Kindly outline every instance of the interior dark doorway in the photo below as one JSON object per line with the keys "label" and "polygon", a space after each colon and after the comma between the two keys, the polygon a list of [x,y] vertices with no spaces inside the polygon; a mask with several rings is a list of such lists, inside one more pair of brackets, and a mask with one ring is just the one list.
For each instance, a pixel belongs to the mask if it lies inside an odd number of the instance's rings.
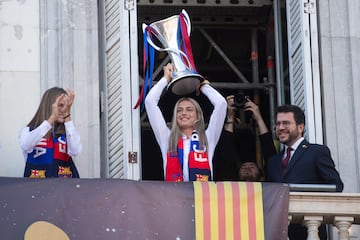
{"label": "interior dark doorway", "polygon": [[[277,97],[268,90],[276,87],[268,80],[275,75],[273,63],[274,55],[274,46],[273,5],[271,0],[255,1],[202,1],[181,1],[181,3],[173,3],[176,1],[139,1],[138,3],[138,32],[140,60],[139,65],[139,76],[142,76],[143,70],[142,56],[143,48],[142,23],[148,24],[180,13],[182,9],[186,10],[191,19],[191,42],[196,66],[199,73],[207,78],[218,91],[225,96],[232,94],[242,94],[256,100],[269,127],[269,103]],[[163,180],[162,160],[160,151],[144,111],[141,117],[142,180]],[[166,92],[161,99],[159,104],[167,121],[171,121],[173,107],[178,97]],[[167,54],[157,52],[155,58],[155,71],[154,82],[161,78],[163,65],[166,60]],[[208,119],[211,113],[211,105],[205,98],[193,96],[200,104],[204,111],[205,119]],[[242,123],[239,127],[249,129],[251,134],[255,134],[252,122],[245,118],[244,112],[239,114]],[[253,144],[248,149],[256,149],[256,142],[251,140]],[[269,76],[269,70],[272,66],[272,72]],[[248,154],[256,154],[254,151]]]}

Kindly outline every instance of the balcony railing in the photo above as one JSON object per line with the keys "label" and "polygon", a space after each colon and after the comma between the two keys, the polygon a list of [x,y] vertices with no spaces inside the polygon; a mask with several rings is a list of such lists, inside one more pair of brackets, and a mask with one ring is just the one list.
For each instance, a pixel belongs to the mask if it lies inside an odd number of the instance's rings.
{"label": "balcony railing", "polygon": [[[22,239],[24,231],[33,223],[44,221],[63,227],[66,232],[77,235],[79,239],[92,239],[94,232],[102,239],[114,238],[110,233],[122,236],[144,236],[148,238],[148,234],[167,234],[171,231],[160,232],[168,221],[170,211],[182,212],[175,217],[171,217],[170,226],[185,225],[192,229],[194,222],[188,220],[194,218],[193,212],[194,202],[190,184],[165,184],[161,182],[146,182],[115,179],[110,180],[104,179],[49,179],[45,181],[23,178],[12,178],[0,177],[0,225],[1,239]],[[328,185],[317,185],[289,184],[290,188],[289,198],[288,223],[304,224],[308,230],[308,239],[319,239],[317,228],[321,223],[333,225],[333,238],[342,240],[349,239],[360,239],[353,235],[356,231],[354,224],[360,224],[360,193],[347,193],[325,192],[335,190]],[[145,231],[138,229],[139,222],[152,222],[151,227]],[[184,227],[185,231],[181,234],[193,234]],[[88,229],[90,225],[91,231],[84,231],[81,229]],[[160,220],[164,221],[162,226],[158,224]],[[54,199],[58,205],[54,209]],[[352,235],[348,232],[352,225]],[[286,219],[282,219],[285,224],[284,228],[286,229]],[[66,224],[70,221],[74,221],[74,224]],[[144,237],[131,238],[134,239],[144,239]],[[150,201],[144,205],[148,197]],[[155,215],[157,220],[152,223]],[[158,197],[152,196],[156,192]],[[181,195],[185,199],[178,199]],[[163,207],[167,211],[160,211]],[[175,227],[174,231],[180,231]],[[192,236],[185,239],[193,239]],[[100,225],[98,221],[103,221]]]}
{"label": "balcony railing", "polygon": [[308,240],[319,239],[318,230],[319,225],[323,223],[328,224],[333,224],[338,230],[338,239],[341,240],[350,239],[349,234],[349,228],[354,224],[360,224],[360,194],[356,193],[336,193],[314,192],[290,192],[289,199],[289,223],[297,223],[304,224],[308,230]]}

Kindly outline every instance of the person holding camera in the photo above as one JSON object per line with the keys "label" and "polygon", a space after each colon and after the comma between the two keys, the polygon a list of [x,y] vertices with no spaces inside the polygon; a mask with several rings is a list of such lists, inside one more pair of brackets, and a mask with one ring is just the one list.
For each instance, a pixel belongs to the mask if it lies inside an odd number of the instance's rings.
{"label": "person holding camera", "polygon": [[262,153],[265,159],[267,159],[276,153],[276,150],[273,141],[271,132],[268,129],[263,119],[258,106],[247,96],[235,95],[230,95],[226,97],[227,103],[227,113],[223,131],[216,151],[215,171],[216,181],[225,180],[256,181],[260,181],[264,180],[264,176],[262,168],[256,163],[255,144],[256,139],[250,130],[242,130],[238,132],[235,132],[235,124],[239,110],[241,109],[250,114],[252,118],[256,123],[259,130],[259,138]]}
{"label": "person holding camera", "polygon": [[248,96],[241,96],[237,97],[233,95],[230,95],[226,97],[227,103],[227,114],[226,121],[224,127],[225,130],[232,132],[234,131],[234,128],[235,114],[238,108],[243,108],[245,112],[250,112],[252,117],[256,122],[259,129],[259,133],[260,135],[264,134],[269,133],[269,131],[263,119],[259,109],[257,105],[252,101],[250,99]]}

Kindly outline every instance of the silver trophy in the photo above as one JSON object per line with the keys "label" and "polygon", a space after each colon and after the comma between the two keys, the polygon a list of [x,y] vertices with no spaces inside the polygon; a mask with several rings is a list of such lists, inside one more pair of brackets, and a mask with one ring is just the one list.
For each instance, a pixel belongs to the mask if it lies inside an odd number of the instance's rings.
{"label": "silver trophy", "polygon": [[[186,95],[195,91],[197,87],[204,79],[204,77],[197,73],[192,65],[190,60],[186,53],[180,49],[178,41],[179,14],[153,23],[149,25],[143,24],[143,32],[145,32],[147,27],[151,27],[151,33],[155,35],[158,40],[160,41],[163,46],[163,48],[156,45],[147,34],[147,41],[155,50],[160,51],[164,51],[168,52],[170,58],[175,68],[173,75],[173,79],[167,87],[168,90],[177,95]],[[191,28],[190,20],[188,15],[184,9],[182,12],[186,25],[188,36],[190,36]]]}

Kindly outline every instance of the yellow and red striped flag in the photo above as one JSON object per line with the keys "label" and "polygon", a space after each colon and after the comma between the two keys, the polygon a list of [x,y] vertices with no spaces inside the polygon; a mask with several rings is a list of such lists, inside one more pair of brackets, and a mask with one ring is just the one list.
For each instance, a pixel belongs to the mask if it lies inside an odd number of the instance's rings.
{"label": "yellow and red striped flag", "polygon": [[194,182],[195,222],[196,240],[231,240],[235,239],[250,240],[265,240],[264,223],[263,194],[262,183],[252,182]]}

